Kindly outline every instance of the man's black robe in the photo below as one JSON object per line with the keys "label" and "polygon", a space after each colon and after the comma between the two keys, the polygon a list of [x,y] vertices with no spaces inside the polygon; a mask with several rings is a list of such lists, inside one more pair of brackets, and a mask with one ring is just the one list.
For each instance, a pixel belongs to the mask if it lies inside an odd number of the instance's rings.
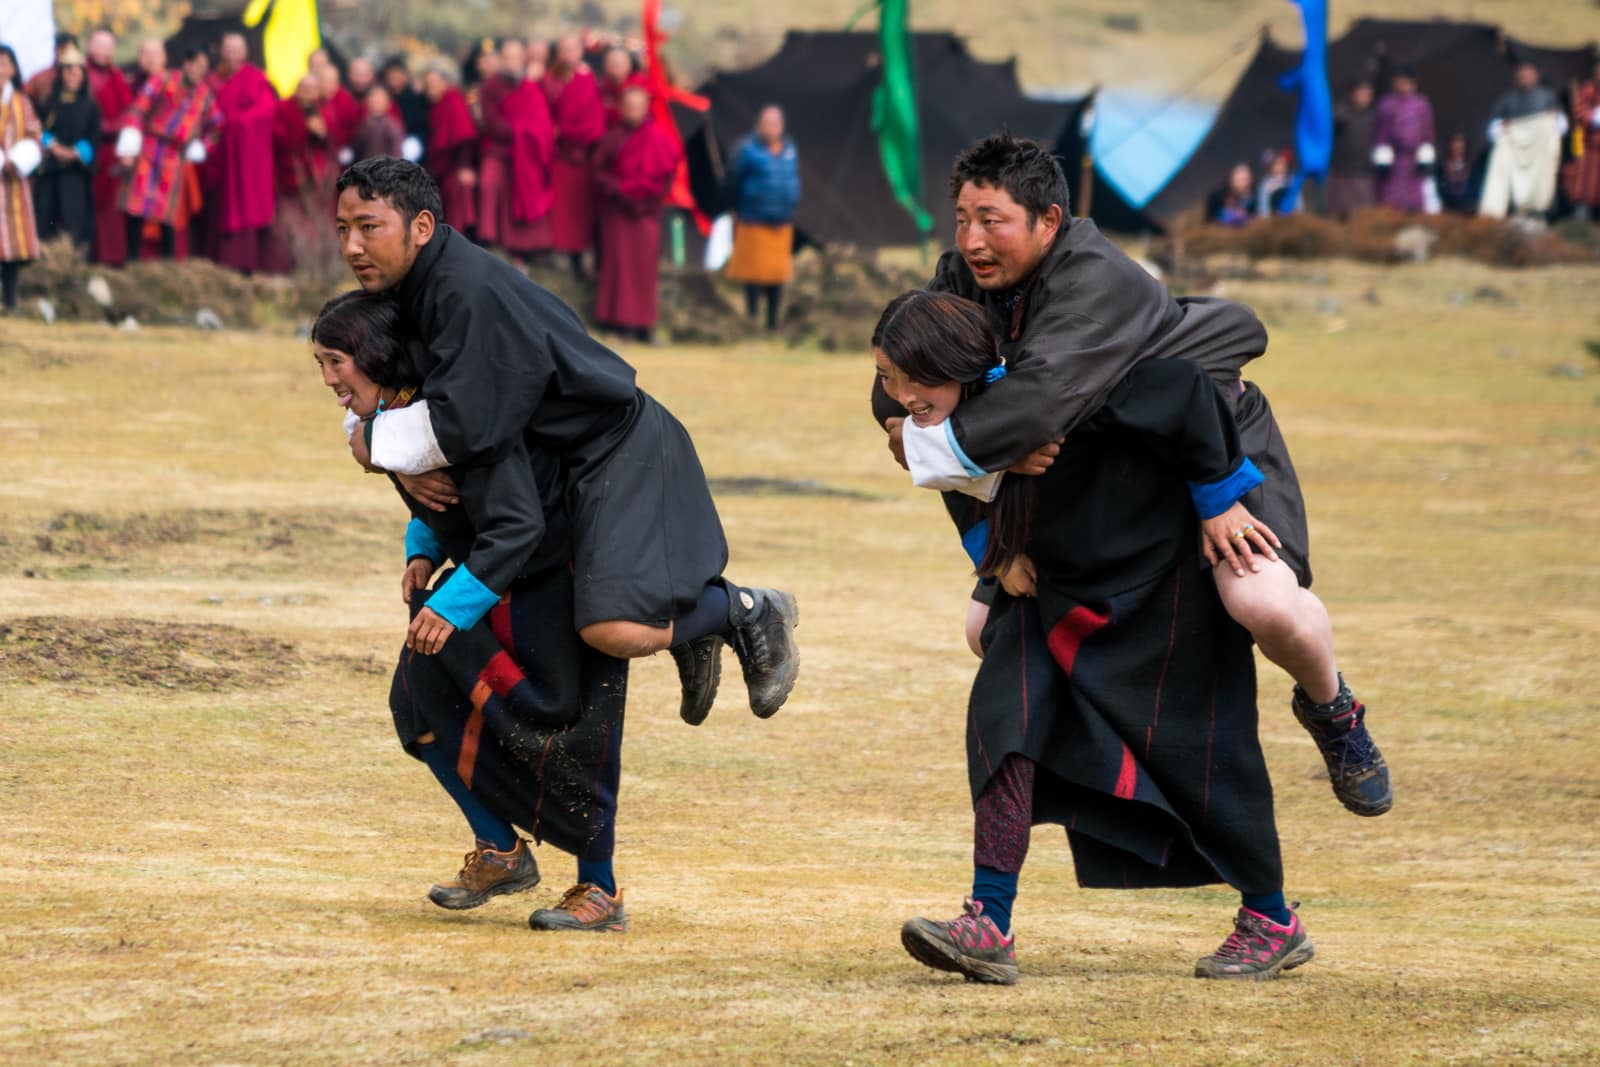
{"label": "man's black robe", "polygon": [[687,432],[660,404],[636,386],[634,368],[588,334],[572,310],[506,262],[471,243],[449,227],[441,225],[397,290],[400,306],[426,353],[422,394],[439,456],[461,470],[495,462],[520,441],[530,454],[547,453],[561,465],[563,502],[573,530],[577,627],[613,618],[662,625],[688,610],[727,563],[727,544],[703,471]]}

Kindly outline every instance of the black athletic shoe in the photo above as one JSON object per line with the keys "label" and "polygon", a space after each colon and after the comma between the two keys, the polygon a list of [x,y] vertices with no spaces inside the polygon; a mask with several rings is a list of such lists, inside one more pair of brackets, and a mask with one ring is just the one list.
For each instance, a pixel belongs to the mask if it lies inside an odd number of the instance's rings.
{"label": "black athletic shoe", "polygon": [[1325,761],[1334,793],[1348,810],[1360,816],[1378,816],[1390,810],[1393,799],[1390,775],[1384,759],[1364,724],[1365,707],[1356,701],[1341,675],[1339,694],[1331,704],[1315,705],[1300,686],[1295,687],[1292,706],[1296,718],[1315,740]]}
{"label": "black athletic shoe", "polygon": [[711,635],[670,647],[669,651],[677,665],[682,689],[680,716],[688,725],[697,726],[704,721],[712,707],[719,687],[721,671],[721,657],[724,641],[720,635]]}
{"label": "black athletic shoe", "polygon": [[787,699],[795,683],[799,668],[799,651],[793,634],[798,620],[798,607],[793,595],[780,590],[739,588],[730,585],[730,620],[733,630],[729,640],[739,658],[753,713],[760,718],[768,718],[777,712]]}

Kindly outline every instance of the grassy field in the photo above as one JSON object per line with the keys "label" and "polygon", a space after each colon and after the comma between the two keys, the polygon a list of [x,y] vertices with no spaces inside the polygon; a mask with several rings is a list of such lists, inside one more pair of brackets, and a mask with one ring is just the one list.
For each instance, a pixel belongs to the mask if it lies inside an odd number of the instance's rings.
{"label": "grassy field", "polygon": [[1501,273],[1455,263],[1399,269],[1317,265],[1229,291],[1262,311],[1276,339],[1258,373],[1290,437],[1311,504],[1319,589],[1332,606],[1344,659],[1395,773],[1397,806],[1382,820],[1355,820],[1333,801],[1313,747],[1288,715],[1286,679],[1263,665],[1263,736],[1276,783],[1289,886],[1320,949],[1313,965],[1264,986],[1196,983],[1189,968],[1225,934],[1234,903],[1222,889],[1121,894],[1077,890],[1060,831],[1038,831],[1017,912],[1022,983],[1011,989],[969,986],[914,965],[896,939],[906,916],[955,912],[971,869],[962,713],[974,662],[960,644],[965,563],[935,499],[906,485],[864,412],[868,359],[783,351],[630,349],[644,381],[691,427],[712,476],[811,480],[850,496],[723,495],[736,577],[791,587],[804,603],[805,670],[793,701],[771,722],[756,722],[730,695],[699,730],[680,724],[668,658],[636,667],[625,751],[618,865],[633,923],[626,937],[533,935],[524,920],[569,884],[571,859],[544,848],[541,890],[459,915],[433,909],[424,890],[456,870],[468,833],[424,770],[397,750],[384,701],[399,633],[402,508],[384,482],[356,473],[304,343],[288,337],[0,323],[0,367],[13,397],[0,422],[0,870],[0,1058],[9,1063],[850,1063],[1593,1062],[1600,1054],[1600,837],[1600,696],[1600,389],[1582,339],[1597,336],[1596,271]]}

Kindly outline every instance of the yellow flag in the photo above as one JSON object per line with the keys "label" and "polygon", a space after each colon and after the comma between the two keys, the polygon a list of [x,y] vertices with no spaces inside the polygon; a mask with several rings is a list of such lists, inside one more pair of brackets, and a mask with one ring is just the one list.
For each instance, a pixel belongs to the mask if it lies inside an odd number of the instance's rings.
{"label": "yellow flag", "polygon": [[307,70],[307,59],[311,53],[321,47],[320,26],[316,0],[252,0],[242,16],[245,26],[254,27],[265,21],[263,40],[267,76],[280,96],[289,97]]}

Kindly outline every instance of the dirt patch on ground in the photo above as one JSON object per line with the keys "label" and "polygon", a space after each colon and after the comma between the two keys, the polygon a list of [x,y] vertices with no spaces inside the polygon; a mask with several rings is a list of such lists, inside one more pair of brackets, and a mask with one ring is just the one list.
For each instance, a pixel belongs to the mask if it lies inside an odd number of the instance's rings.
{"label": "dirt patch on ground", "polygon": [[0,560],[35,576],[87,568],[134,571],[146,569],[232,575],[291,569],[308,564],[363,559],[394,543],[394,524],[347,513],[317,512],[276,513],[260,510],[182,509],[159,512],[119,515],[65,510],[40,523],[0,530]]}
{"label": "dirt patch on ground", "polygon": [[129,618],[81,619],[58,616],[37,616],[0,621],[0,683],[80,683],[210,691],[271,684],[301,664],[294,644],[218,624],[184,625]]}

